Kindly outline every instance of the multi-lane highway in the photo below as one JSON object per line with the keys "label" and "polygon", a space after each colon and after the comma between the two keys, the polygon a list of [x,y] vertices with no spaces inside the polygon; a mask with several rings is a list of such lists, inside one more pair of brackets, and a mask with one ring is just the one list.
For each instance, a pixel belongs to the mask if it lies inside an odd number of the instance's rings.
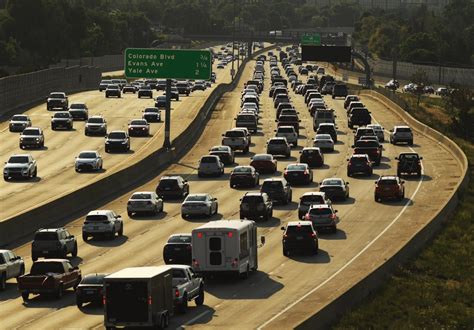
{"label": "multi-lane highway", "polygon": [[[431,219],[448,199],[462,172],[453,155],[441,145],[416,132],[413,147],[384,144],[382,164],[376,168],[372,177],[346,178],[346,159],[352,152],[353,133],[348,129],[343,101],[325,97],[326,103],[337,111],[338,139],[335,152],[326,155],[324,168],[314,170],[315,182],[311,186],[293,187],[293,202],[286,206],[275,206],[273,219],[259,224],[259,235],[266,235],[266,244],[259,248],[259,271],[246,280],[231,280],[219,279],[207,281],[205,305],[197,308],[192,303],[187,314],[173,317],[171,327],[177,327],[182,325],[227,328],[256,328],[260,326],[271,328],[289,328],[297,324],[295,320],[307,317],[316,306],[322,306],[380,264],[410,238],[417,229]],[[125,226],[124,236],[112,241],[83,241],[79,238],[79,256],[71,261],[79,266],[84,274],[96,272],[113,272],[129,266],[162,265],[162,248],[170,234],[188,232],[209,219],[183,220],[180,215],[180,201],[166,201],[163,214],[132,219],[127,217],[126,205],[130,192],[100,207],[114,210],[124,216]],[[252,77],[254,61],[245,70],[236,90],[225,95],[215,108],[204,132],[191,151],[161,174],[180,174],[189,181],[191,193],[208,192],[218,198],[220,212],[211,219],[236,219],[239,215],[239,199],[246,191],[259,189],[229,189],[228,176],[232,167],[227,167],[222,178],[198,178],[197,171],[198,160],[211,146],[220,144],[222,132],[235,126],[233,119],[240,109],[240,94],[244,83]],[[351,196],[347,201],[334,203],[341,220],[337,234],[321,234],[320,239],[318,256],[297,256],[289,258],[282,255],[280,226],[297,218],[297,200],[305,191],[318,190],[318,182],[325,177],[339,176],[350,182]],[[59,300],[36,297],[24,305],[14,281],[9,281],[6,292],[0,293],[1,328],[101,328],[103,323],[102,309],[98,307],[77,308],[72,290]],[[374,182],[379,175],[396,173],[394,156],[411,149],[423,156],[424,175],[420,178],[406,179],[406,198],[401,202],[376,203],[373,198]],[[71,159],[61,159],[73,150],[82,149],[83,143],[73,140],[85,138],[80,133],[48,132],[62,137],[47,137],[47,146],[55,145],[57,149],[47,150],[57,152],[71,143],[71,149],[40,166],[40,176],[54,185],[67,179],[71,189],[86,183],[84,177],[73,172]],[[273,136],[276,125],[273,105],[268,95],[270,82],[268,74],[265,79],[265,89],[261,95],[260,130],[253,138],[249,155],[237,154],[236,164],[249,164],[251,155],[265,152],[265,141]],[[134,96],[122,100],[104,100],[98,92],[88,92],[79,96],[99,112],[120,111],[124,118],[113,124],[120,128],[142,108]],[[301,147],[312,145],[313,132],[311,119],[301,95],[289,92],[302,120],[298,148],[294,148],[290,159],[278,159],[278,173],[261,177],[281,176],[286,164],[297,161]],[[388,129],[402,122],[390,109],[373,99],[361,98],[373,114],[373,119]],[[3,202],[7,200],[8,209],[23,201],[20,192],[11,189],[12,203],[1,185]],[[14,250],[17,254],[25,257],[27,271],[31,265],[31,241]],[[69,223],[70,232],[80,238],[83,216]],[[308,294],[313,293],[318,296],[308,305],[295,304]],[[136,190],[155,190],[159,177],[152,180]],[[54,182],[57,171],[48,167],[66,169],[70,174]],[[5,149],[16,150],[17,140],[1,148],[2,155],[8,154]],[[42,105],[31,112],[41,118],[46,111]],[[117,161],[106,168],[127,160],[130,155],[120,155]],[[132,149],[149,147],[132,141]],[[104,142],[99,138],[92,147],[101,148]],[[46,128],[49,117],[42,120]],[[99,111],[99,104],[103,104],[104,109]],[[70,140],[60,138],[67,135]],[[177,114],[185,112],[184,107]],[[112,162],[107,156],[106,163]]]}
{"label": "multi-lane highway", "polygon": [[[25,153],[31,153],[38,163],[38,177],[32,180],[11,182],[0,181],[0,221],[4,220],[79,188],[104,177],[136,161],[161,147],[163,143],[164,129],[164,111],[162,111],[162,121],[158,123],[150,123],[150,137],[131,137],[131,150],[126,153],[119,153],[107,154],[104,150],[105,142],[104,137],[84,135],[84,121],[75,121],[73,131],[52,131],[50,121],[54,111],[47,111],[44,103],[26,112],[30,117],[34,127],[39,127],[44,130],[45,138],[45,147],[40,149],[23,150],[19,148],[19,133],[13,133],[8,131],[8,122],[0,123],[0,138],[2,145],[0,152],[0,161],[5,162],[12,154]],[[154,99],[143,98],[138,99],[136,94],[123,94],[121,98],[105,98],[104,93],[97,90],[74,94],[69,97],[69,103],[80,102],[86,103],[89,108],[89,116],[101,114],[107,121],[108,131],[117,130],[127,130],[127,126],[130,120],[140,118],[145,107],[154,107]],[[214,63],[214,70],[217,74],[217,82],[205,91],[195,91],[189,96],[181,95],[179,102],[172,101],[172,122],[171,130],[172,138],[178,135],[195,117],[197,113],[211,92],[219,83],[230,83],[230,64],[224,69],[216,69],[217,63]],[[74,158],[83,150],[96,150],[101,153],[104,163],[103,170],[91,173],[76,173],[74,169]],[[163,94],[155,91],[154,96]]]}

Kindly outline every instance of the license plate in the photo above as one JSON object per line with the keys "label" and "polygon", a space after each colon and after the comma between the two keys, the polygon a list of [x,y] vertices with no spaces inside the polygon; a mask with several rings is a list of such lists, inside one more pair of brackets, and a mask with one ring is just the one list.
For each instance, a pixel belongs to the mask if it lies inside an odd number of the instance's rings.
{"label": "license plate", "polygon": [[85,290],[85,293],[88,294],[93,294],[96,292],[93,290]]}
{"label": "license plate", "polygon": [[174,251],[181,251],[181,248],[174,248]]}
{"label": "license plate", "polygon": [[299,240],[303,240],[303,237],[301,236],[297,236],[296,239]]}
{"label": "license plate", "polygon": [[384,191],[390,191],[390,188],[384,188]]}
{"label": "license plate", "polygon": [[48,254],[48,251],[42,251],[43,254]]}
{"label": "license plate", "polygon": [[166,187],[165,190],[168,191],[172,189],[170,187]]}
{"label": "license plate", "polygon": [[292,176],[296,177],[297,175],[298,177],[298,173],[293,173]]}

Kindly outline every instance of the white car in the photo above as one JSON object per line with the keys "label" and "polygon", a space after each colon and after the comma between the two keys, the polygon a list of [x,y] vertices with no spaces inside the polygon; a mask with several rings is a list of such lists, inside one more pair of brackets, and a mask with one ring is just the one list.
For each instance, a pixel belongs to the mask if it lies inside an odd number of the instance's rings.
{"label": "white car", "polygon": [[223,163],[217,155],[206,155],[202,157],[201,158],[199,162],[198,172],[198,176],[201,177],[209,175],[216,176],[220,176],[224,174],[224,165]]}
{"label": "white car", "polygon": [[401,142],[405,142],[409,145],[413,145],[413,133],[410,127],[406,126],[394,126],[394,130],[390,130],[390,143],[392,144],[396,144]]}
{"label": "white car", "polygon": [[328,134],[316,134],[316,135],[313,141],[313,147],[319,147],[321,151],[334,151],[334,142],[330,135]]}
{"label": "white car", "polygon": [[375,134],[377,137],[379,142],[384,142],[384,129],[381,125],[377,124],[371,124],[366,126],[367,128],[371,128],[374,130]]}
{"label": "white car", "polygon": [[82,236],[84,241],[88,240],[89,236],[100,236],[104,235],[111,239],[114,239],[116,235],[121,236],[123,235],[123,221],[120,215],[117,215],[114,211],[108,210],[95,210],[88,213],[85,219],[82,229]]}
{"label": "white car", "polygon": [[190,216],[194,216],[198,215],[205,216],[211,216],[217,214],[218,210],[218,203],[216,198],[209,194],[205,193],[198,194],[189,194],[186,198],[182,204],[181,209],[182,218],[184,219]]}
{"label": "white car", "polygon": [[275,137],[285,137],[288,143],[291,144],[296,147],[298,144],[298,135],[295,130],[293,126],[280,126],[274,131],[276,132]]}
{"label": "white car", "polygon": [[103,160],[100,154],[96,151],[81,151],[75,159],[75,172],[90,171],[98,171],[102,169],[103,165]]}
{"label": "white car", "polygon": [[157,214],[163,211],[163,201],[155,192],[149,191],[142,192],[134,192],[127,202],[127,212],[130,218],[133,214],[144,213],[150,213]]}

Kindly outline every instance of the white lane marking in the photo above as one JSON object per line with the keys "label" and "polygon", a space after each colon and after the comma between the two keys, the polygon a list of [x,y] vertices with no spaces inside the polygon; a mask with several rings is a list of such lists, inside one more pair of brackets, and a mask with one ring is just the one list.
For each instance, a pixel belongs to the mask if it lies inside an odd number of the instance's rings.
{"label": "white lane marking", "polygon": [[[407,201],[402,209],[394,219],[393,219],[391,223],[387,225],[383,231],[381,232],[373,239],[358,253],[339,269],[328,278],[317,286],[285,308],[268,320],[256,328],[261,329],[266,326],[273,321],[292,308],[300,302],[312,294],[330,281],[334,278],[345,269],[349,266],[361,255],[368,249],[382,236],[395,224],[405,211],[412,201],[415,196],[418,192],[420,188],[423,181],[424,168],[421,162],[422,175],[414,192],[408,201]],[[415,152],[410,146],[409,149]]]}
{"label": "white lane marking", "polygon": [[176,330],[183,329],[187,325],[189,325],[193,323],[200,318],[211,312],[210,310],[206,310],[192,319],[188,321],[179,327],[175,329],[178,329]]}

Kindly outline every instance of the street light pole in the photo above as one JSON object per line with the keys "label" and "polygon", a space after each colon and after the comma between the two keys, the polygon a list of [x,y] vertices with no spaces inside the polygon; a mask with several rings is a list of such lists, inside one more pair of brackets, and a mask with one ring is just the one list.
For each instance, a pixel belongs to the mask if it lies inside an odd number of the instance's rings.
{"label": "street light pole", "polygon": [[232,39],[232,61],[231,76],[232,80],[234,79],[235,71],[234,67],[235,53],[234,55],[235,49],[235,13],[236,9],[235,2],[237,0],[233,0],[233,20]]}

